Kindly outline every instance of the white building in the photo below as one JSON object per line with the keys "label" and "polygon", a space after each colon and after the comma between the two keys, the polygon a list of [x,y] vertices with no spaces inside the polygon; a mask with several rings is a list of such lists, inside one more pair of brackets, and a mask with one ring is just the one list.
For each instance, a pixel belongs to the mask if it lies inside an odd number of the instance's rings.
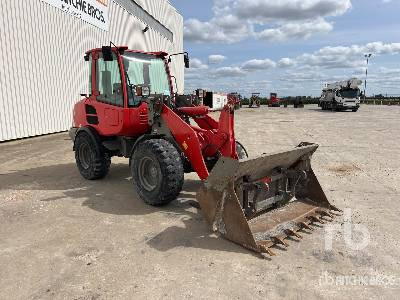
{"label": "white building", "polygon": [[[111,41],[117,45],[126,45],[131,49],[147,51],[164,51],[171,54],[183,51],[183,18],[167,0],[2,0],[0,6],[0,52],[0,86],[2,91],[0,97],[0,141],[8,140],[64,131],[71,126],[73,105],[81,99],[80,94],[88,92],[88,76],[84,61],[84,54],[89,49],[109,45]],[[178,92],[184,92],[184,66],[182,56],[173,58],[171,69],[178,82]],[[148,25],[148,31],[143,31]]]}

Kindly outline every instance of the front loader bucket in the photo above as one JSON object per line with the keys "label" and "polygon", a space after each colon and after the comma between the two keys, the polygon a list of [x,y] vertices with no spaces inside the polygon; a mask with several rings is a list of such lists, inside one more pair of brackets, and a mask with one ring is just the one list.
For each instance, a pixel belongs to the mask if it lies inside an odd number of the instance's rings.
{"label": "front loader bucket", "polygon": [[315,144],[303,143],[293,150],[240,161],[225,157],[220,158],[202,187],[197,194],[197,198],[207,221],[211,226],[212,231],[220,233],[224,237],[253,251],[273,254],[270,248],[277,244],[287,246],[286,238],[290,237],[302,238],[298,231],[305,229],[313,229],[309,226],[315,223],[323,223],[327,220],[325,217],[332,219],[338,209],[329,203],[310,165],[311,156],[319,146]]}

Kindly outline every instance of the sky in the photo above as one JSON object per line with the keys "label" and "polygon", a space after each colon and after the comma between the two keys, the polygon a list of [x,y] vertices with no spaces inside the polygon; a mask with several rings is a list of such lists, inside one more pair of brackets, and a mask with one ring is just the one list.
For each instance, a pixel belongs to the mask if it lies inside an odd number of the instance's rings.
{"label": "sky", "polygon": [[366,65],[365,54],[369,53],[373,54],[368,69],[367,95],[377,94],[400,95],[400,0],[212,0],[169,0],[184,18],[184,48],[191,56],[191,68],[185,71],[185,91],[190,92],[198,88],[222,92],[237,92],[246,95],[259,91],[264,96],[276,91],[279,96],[292,96],[296,95],[319,96],[324,84],[356,77],[364,80]]}

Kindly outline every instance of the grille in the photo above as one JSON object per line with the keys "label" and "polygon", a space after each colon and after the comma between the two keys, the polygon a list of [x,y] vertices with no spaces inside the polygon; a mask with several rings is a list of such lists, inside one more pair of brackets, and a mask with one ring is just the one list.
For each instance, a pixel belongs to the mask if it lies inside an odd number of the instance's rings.
{"label": "grille", "polygon": [[139,115],[139,123],[142,125],[147,125],[148,123],[148,116],[146,111],[146,113],[142,112]]}

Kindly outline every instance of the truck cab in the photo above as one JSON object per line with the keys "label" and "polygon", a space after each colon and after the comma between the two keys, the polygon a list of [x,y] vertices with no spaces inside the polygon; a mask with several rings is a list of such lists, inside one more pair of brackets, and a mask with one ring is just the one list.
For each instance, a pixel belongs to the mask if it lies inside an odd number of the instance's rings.
{"label": "truck cab", "polygon": [[354,78],[349,80],[326,85],[323,91],[319,102],[319,106],[324,110],[348,110],[357,111],[360,106],[360,97],[361,93],[358,86],[363,83],[359,80]]}

